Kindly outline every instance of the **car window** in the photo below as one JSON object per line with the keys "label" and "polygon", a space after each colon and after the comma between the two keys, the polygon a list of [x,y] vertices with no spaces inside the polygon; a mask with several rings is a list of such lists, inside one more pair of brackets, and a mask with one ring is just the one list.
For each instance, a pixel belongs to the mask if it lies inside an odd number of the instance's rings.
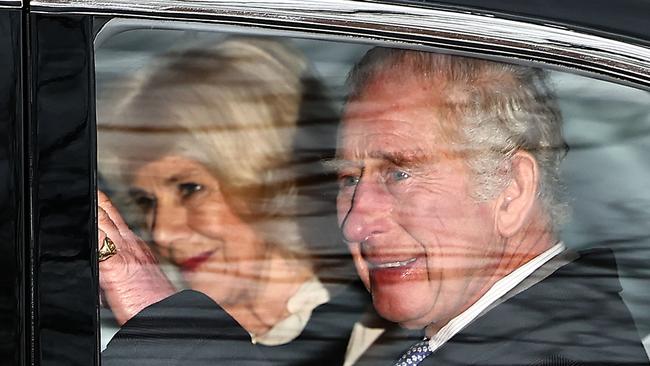
{"label": "car window", "polygon": [[[504,63],[477,55],[340,37],[323,37],[193,23],[115,19],[105,25],[95,41],[99,222],[101,350],[104,364],[161,358],[193,363],[218,364],[234,358],[252,362],[346,364],[397,361],[409,346],[426,336],[431,352],[421,357],[471,358],[480,364],[532,357],[616,363],[646,359],[650,346],[648,239],[650,167],[646,158],[650,144],[650,99],[647,91],[555,68]],[[561,352],[549,345],[559,339]]]}

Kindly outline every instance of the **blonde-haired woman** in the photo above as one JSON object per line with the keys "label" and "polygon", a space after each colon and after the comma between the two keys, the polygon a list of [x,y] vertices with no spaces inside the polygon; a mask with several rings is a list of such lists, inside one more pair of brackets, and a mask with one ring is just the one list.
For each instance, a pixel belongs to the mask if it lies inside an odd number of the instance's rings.
{"label": "blonde-haired woman", "polygon": [[149,73],[135,80],[129,91],[112,102],[98,105],[98,158],[102,177],[115,192],[116,201],[134,203],[139,213],[128,212],[129,222],[137,222],[159,257],[177,267],[190,291],[177,293],[140,238],[130,231],[116,208],[106,196],[99,194],[100,283],[105,297],[120,324],[125,324],[102,356],[106,365],[165,358],[181,364],[209,364],[269,362],[283,364],[333,364],[342,361],[349,332],[363,303],[363,292],[355,285],[333,292],[317,275],[299,219],[324,208],[316,200],[299,194],[301,174],[306,174],[322,152],[333,145],[327,138],[308,150],[297,149],[299,125],[333,120],[327,104],[310,85],[309,70],[303,57],[293,49],[274,40],[255,38],[232,38],[207,47],[167,54]]}

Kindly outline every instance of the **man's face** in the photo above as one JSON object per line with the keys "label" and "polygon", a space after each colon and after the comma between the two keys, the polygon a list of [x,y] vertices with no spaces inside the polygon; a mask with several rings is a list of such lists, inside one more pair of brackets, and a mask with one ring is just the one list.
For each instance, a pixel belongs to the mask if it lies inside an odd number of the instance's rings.
{"label": "man's face", "polygon": [[462,157],[463,145],[441,135],[442,127],[456,121],[444,120],[438,91],[433,87],[409,77],[396,80],[389,76],[378,75],[371,80],[358,98],[348,104],[343,119],[338,151],[339,191],[337,202],[339,225],[352,253],[358,273],[372,295],[375,308],[383,317],[409,328],[421,328],[433,323],[442,325],[464,310],[486,291],[495,275],[497,264],[503,254],[503,244],[496,234],[493,201],[478,202],[473,199],[470,172]]}

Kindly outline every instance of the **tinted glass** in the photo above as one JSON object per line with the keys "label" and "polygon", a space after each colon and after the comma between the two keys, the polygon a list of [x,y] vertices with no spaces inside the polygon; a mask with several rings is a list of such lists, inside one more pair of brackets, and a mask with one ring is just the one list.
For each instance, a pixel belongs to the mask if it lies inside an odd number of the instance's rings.
{"label": "tinted glass", "polygon": [[460,364],[531,364],[555,361],[615,364],[646,364],[650,329],[648,283],[650,197],[645,187],[650,170],[645,157],[650,144],[650,100],[648,92],[568,73],[432,52],[383,48],[368,43],[255,34],[216,26],[115,20],[106,25],[96,40],[98,205],[103,363],[107,365],[165,360],[194,364],[226,364],[235,360],[257,364],[391,364],[426,335],[425,364],[451,360]]}

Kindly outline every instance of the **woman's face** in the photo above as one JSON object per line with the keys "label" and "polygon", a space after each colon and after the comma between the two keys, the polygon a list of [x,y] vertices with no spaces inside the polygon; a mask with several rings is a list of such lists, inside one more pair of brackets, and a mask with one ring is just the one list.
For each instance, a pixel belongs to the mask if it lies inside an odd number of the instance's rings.
{"label": "woman's face", "polygon": [[219,182],[202,164],[194,160],[178,156],[168,156],[148,163],[136,171],[132,185],[131,194],[137,204],[143,209],[153,242],[160,255],[168,259],[180,268],[184,277],[193,289],[210,293],[214,299],[222,303],[241,301],[243,296],[251,296],[250,292],[256,287],[255,278],[263,266],[267,248],[265,242],[256,235],[253,229],[236,214],[225,201]]}

